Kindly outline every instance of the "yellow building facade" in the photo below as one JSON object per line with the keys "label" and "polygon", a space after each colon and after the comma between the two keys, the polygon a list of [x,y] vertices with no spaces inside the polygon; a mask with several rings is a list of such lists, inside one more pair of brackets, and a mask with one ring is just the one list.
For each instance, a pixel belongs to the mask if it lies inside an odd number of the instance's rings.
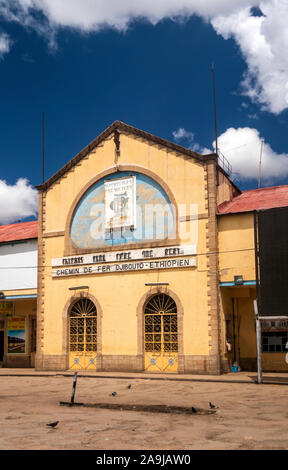
{"label": "yellow building facade", "polygon": [[[218,210],[226,203],[238,197],[241,192],[230,180],[227,174],[219,164],[217,154],[202,155],[120,122],[116,121],[45,183],[38,187],[39,194],[37,337],[36,370],[142,371],[160,373],[218,374],[229,371],[234,363],[244,369],[256,370],[256,347],[253,302],[256,296],[253,210],[231,214]],[[285,356],[281,353],[264,354],[263,370],[286,370]],[[237,286],[237,276],[241,276],[242,284]]]}
{"label": "yellow building facade", "polygon": [[[224,336],[220,316],[218,263],[217,205],[233,195],[237,190],[219,167],[215,154],[203,156],[120,122],[115,122],[52,178],[39,187],[39,241],[38,316],[36,369],[82,369],[193,373],[220,373],[227,365]],[[104,184],[117,187],[124,182],[130,186],[134,184],[136,205],[144,210],[148,205],[154,216],[141,213],[141,220],[130,224],[130,232],[124,234],[114,227],[97,240],[92,234],[98,215],[97,211],[110,195]],[[167,205],[167,220],[157,219],[159,207],[163,209],[163,200]],[[104,213],[102,229],[106,222]]]}

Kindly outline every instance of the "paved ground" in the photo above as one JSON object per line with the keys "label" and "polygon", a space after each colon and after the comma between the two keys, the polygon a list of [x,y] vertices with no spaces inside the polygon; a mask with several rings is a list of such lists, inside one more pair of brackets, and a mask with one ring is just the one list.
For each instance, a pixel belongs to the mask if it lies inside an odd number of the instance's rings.
{"label": "paved ground", "polygon": [[[76,450],[161,450],[224,449],[288,449],[288,413],[287,408],[288,374],[264,374],[265,385],[254,384],[256,374],[239,373],[222,376],[195,376],[173,375],[159,376],[143,374],[78,373],[75,401],[92,405],[98,403],[136,406],[131,410],[117,410],[89,407],[70,407],[60,406],[60,401],[70,401],[73,381],[73,372],[55,373],[36,372],[30,369],[0,369],[0,428],[5,431],[0,434],[0,449],[14,450],[19,449]],[[179,414],[136,411],[138,405],[159,405],[193,407],[204,410],[209,410],[209,400],[218,406],[215,414]],[[54,421],[60,421],[54,430],[45,425]],[[114,397],[110,395],[114,391],[118,394]]]}

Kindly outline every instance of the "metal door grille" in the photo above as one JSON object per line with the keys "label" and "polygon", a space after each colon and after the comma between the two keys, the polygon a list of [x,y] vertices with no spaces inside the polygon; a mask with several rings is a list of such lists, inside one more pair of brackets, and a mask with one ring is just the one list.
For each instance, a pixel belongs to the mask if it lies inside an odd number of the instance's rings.
{"label": "metal door grille", "polygon": [[97,352],[97,311],[93,302],[89,299],[80,299],[72,307],[70,315],[69,348],[71,352]]}
{"label": "metal door grille", "polygon": [[147,304],[144,311],[145,325],[145,352],[152,353],[178,353],[178,337],[177,314],[177,309],[175,301],[169,296],[165,294],[158,294],[151,298]]}

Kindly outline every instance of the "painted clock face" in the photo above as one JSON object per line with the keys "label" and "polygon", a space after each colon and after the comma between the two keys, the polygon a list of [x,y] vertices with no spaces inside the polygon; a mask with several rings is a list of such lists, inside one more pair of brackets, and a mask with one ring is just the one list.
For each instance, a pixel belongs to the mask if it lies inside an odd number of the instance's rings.
{"label": "painted clock face", "polygon": [[110,175],[98,181],[88,189],[76,207],[71,226],[70,236],[75,248],[90,249],[114,245],[123,245],[129,243],[141,243],[162,240],[168,237],[175,238],[175,224],[174,209],[165,191],[155,180],[141,173],[135,172],[119,172]]}

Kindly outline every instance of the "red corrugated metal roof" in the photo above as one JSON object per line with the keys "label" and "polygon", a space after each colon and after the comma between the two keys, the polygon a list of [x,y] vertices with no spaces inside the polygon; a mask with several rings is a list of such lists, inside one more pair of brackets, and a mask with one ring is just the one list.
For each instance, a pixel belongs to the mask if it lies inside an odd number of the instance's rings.
{"label": "red corrugated metal roof", "polygon": [[276,186],[250,190],[244,191],[239,195],[234,198],[230,202],[225,202],[218,206],[218,214],[230,214],[237,213],[255,211],[253,210],[269,209],[279,207],[284,207],[288,206],[288,185],[284,185],[282,186]]}
{"label": "red corrugated metal roof", "polygon": [[38,221],[31,221],[29,222],[20,223],[14,224],[4,225],[0,225],[0,243],[18,241],[18,240],[33,239],[38,238]]}

